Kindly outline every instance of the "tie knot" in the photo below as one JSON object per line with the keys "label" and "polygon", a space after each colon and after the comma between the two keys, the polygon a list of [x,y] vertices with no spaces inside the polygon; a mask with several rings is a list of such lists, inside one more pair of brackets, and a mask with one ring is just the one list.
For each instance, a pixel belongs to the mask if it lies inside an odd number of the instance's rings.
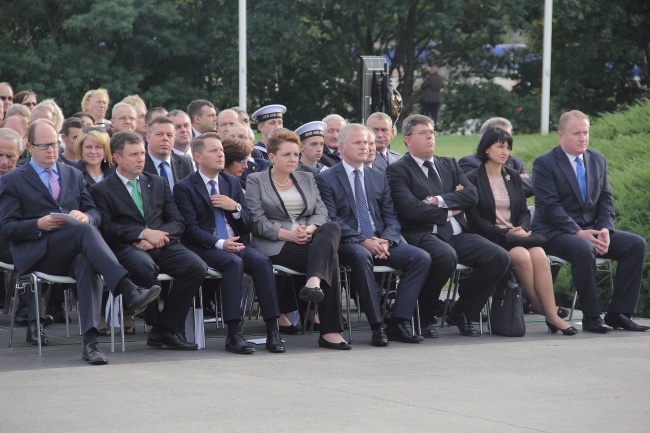
{"label": "tie knot", "polygon": [[423,165],[427,167],[428,169],[433,170],[433,165],[431,161],[424,161]]}
{"label": "tie knot", "polygon": [[127,181],[128,184],[134,188],[136,188],[138,179],[135,179]]}
{"label": "tie knot", "polygon": [[210,180],[208,183],[213,187],[215,187],[216,183],[214,180]]}
{"label": "tie knot", "polygon": [[582,165],[582,160],[578,157],[576,157],[575,160],[577,165]]}
{"label": "tie knot", "polygon": [[359,177],[360,175],[360,170],[358,169],[357,169],[353,170],[353,171],[356,177]]}

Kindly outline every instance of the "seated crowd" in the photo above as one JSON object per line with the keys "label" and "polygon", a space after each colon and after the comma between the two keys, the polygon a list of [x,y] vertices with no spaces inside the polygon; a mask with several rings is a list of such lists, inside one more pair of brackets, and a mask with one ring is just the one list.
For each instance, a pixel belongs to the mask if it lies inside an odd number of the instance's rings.
{"label": "seated crowd", "polygon": [[[199,346],[185,337],[186,316],[198,291],[210,288],[209,270],[220,272],[221,314],[227,329],[225,350],[242,355],[256,352],[242,332],[244,275],[250,276],[266,327],[266,350],[276,354],[286,350],[280,334],[296,333],[299,320],[319,330],[318,346],[338,350],[352,349],[345,337],[341,300],[341,269],[347,269],[352,291],[372,330],[370,345],[382,347],[393,341],[415,344],[437,336],[440,292],[461,263],[473,271],[460,281],[459,297],[443,320],[457,327],[463,336],[478,337],[473,322],[498,286],[517,280],[535,312],[544,315],[550,332],[573,336],[579,329],[564,321],[566,310],[556,306],[547,252],[571,263],[574,283],[583,305],[583,331],[604,333],[616,328],[642,332],[650,328],[634,322],[646,249],[645,239],[613,228],[614,209],[604,155],[589,149],[589,117],[576,110],[564,113],[559,120],[558,146],[535,160],[532,175],[526,172],[522,159],[512,156],[512,125],[504,118],[492,118],[483,124],[476,152],[459,160],[436,155],[434,120],[416,113],[403,120],[402,135],[408,153],[403,156],[389,148],[396,131],[390,116],[374,112],[363,126],[333,114],[291,130],[283,128],[284,105],[268,105],[252,113],[262,138],[256,144],[247,113],[236,107],[220,111],[208,100],[193,100],[185,110],[148,107],[136,94],[114,104],[108,120],[109,94],[104,88],[86,92],[79,111],[66,119],[54,100],[39,101],[30,89],[15,94],[9,84],[0,82],[0,261],[14,264],[14,279],[37,271],[74,277],[83,337],[82,358],[91,364],[108,363],[96,342],[109,332],[102,312],[104,284],[113,295],[123,295],[126,329],[135,333],[132,316],[141,313],[149,326],[148,347],[195,351]],[[609,308],[602,319],[596,284],[596,258],[618,260],[618,271]],[[42,325],[54,321],[48,311],[36,311],[34,297],[25,295],[27,343],[48,344]],[[386,295],[379,291],[374,267],[388,266],[401,274],[388,309]],[[418,334],[407,326],[418,307],[422,328]],[[173,277],[173,285],[158,286],[161,272]],[[52,293],[49,306],[60,310],[62,300]],[[290,270],[294,277],[275,275],[278,266]],[[527,205],[527,197],[535,196],[534,218]]]}

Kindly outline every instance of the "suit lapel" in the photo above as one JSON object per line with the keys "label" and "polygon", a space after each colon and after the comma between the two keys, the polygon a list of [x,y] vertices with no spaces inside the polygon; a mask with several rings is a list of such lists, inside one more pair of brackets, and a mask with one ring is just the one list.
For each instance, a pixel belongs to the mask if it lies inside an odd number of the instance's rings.
{"label": "suit lapel", "polygon": [[286,211],[283,204],[280,200],[278,195],[272,185],[273,181],[271,178],[271,169],[267,169],[269,170],[263,171],[264,175],[268,178],[268,182],[260,182],[261,192],[267,196],[277,207],[278,209],[282,209],[288,219],[289,217]]}
{"label": "suit lapel", "polygon": [[346,196],[348,200],[348,204],[353,211],[356,216],[356,204],[353,192],[344,167],[343,164],[338,164],[331,168],[331,170],[335,170],[337,179],[340,185],[345,192]]}
{"label": "suit lapel", "polygon": [[414,177],[428,193],[427,196],[434,196],[438,194],[434,189],[432,184],[422,170],[420,166],[413,158],[410,154],[406,154],[405,158],[410,167],[409,166],[409,170],[414,173]]}
{"label": "suit lapel", "polygon": [[141,191],[144,207],[144,217],[146,221],[151,213],[151,210],[154,203],[154,199],[151,179],[143,173],[140,176],[140,185]]}
{"label": "suit lapel", "polygon": [[23,178],[38,190],[52,203],[57,206],[58,205],[54,200],[51,194],[29,162],[27,162],[21,167]]}
{"label": "suit lapel", "polygon": [[59,176],[59,182],[60,190],[58,202],[63,204],[66,197],[67,191],[70,186],[70,180],[68,176],[68,172],[63,167],[62,163],[57,162],[57,168]]}
{"label": "suit lapel", "polygon": [[[116,173],[108,177],[107,181],[110,185],[110,189],[135,212],[139,215],[141,214],[128,190]],[[141,188],[142,186],[143,176],[141,174],[140,178]],[[145,205],[145,213],[146,211],[146,203]]]}
{"label": "suit lapel", "polygon": [[577,177],[571,162],[570,162],[565,153],[559,145],[555,150],[555,155],[558,165],[564,174],[574,194],[578,200],[584,208],[584,202],[577,179]]}
{"label": "suit lapel", "polygon": [[192,174],[192,184],[206,204],[209,206],[210,210],[212,210],[212,204],[209,193],[208,193],[206,185],[203,183],[203,179],[198,171]]}
{"label": "suit lapel", "polygon": [[445,161],[435,156],[434,157],[434,164],[443,185],[443,190],[440,194],[453,191],[454,186],[455,187],[452,173],[450,168]]}
{"label": "suit lapel", "polygon": [[374,174],[371,170],[364,170],[364,183],[369,210],[375,223],[375,226],[377,226],[378,218],[382,217],[377,214],[375,206],[377,193],[375,189]]}
{"label": "suit lapel", "polygon": [[486,198],[488,203],[491,210],[491,215],[496,213],[494,196],[490,186],[490,182],[486,170],[484,163],[479,167],[479,171],[478,173],[480,177],[480,182],[478,182],[479,194]]}

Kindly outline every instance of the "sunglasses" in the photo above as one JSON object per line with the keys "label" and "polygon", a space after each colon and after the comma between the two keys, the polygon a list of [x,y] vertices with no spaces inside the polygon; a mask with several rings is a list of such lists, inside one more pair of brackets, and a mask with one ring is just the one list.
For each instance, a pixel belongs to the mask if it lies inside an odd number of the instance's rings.
{"label": "sunglasses", "polygon": [[82,132],[84,133],[88,133],[92,131],[103,132],[101,133],[106,133],[106,127],[103,125],[100,125],[96,126],[85,126],[82,128]]}
{"label": "sunglasses", "polygon": [[13,96],[0,96],[0,100],[6,101],[5,100],[11,101],[13,100]]}

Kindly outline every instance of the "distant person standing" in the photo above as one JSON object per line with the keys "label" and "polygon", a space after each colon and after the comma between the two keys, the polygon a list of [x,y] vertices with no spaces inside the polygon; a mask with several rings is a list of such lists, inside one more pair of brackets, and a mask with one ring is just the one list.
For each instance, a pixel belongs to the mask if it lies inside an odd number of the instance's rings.
{"label": "distant person standing", "polygon": [[434,125],[438,125],[438,115],[441,103],[441,92],[444,85],[444,80],[438,73],[438,66],[433,65],[429,67],[429,75],[422,85],[421,88],[421,97],[420,101],[421,109],[421,114],[431,117],[434,121]]}

